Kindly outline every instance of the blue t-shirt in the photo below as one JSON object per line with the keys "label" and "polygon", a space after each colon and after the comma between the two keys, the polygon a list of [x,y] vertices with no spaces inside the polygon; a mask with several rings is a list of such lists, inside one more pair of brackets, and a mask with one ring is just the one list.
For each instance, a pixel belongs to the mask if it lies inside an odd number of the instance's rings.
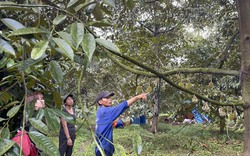
{"label": "blue t-shirt", "polygon": [[[113,138],[113,131],[112,124],[116,119],[118,117],[129,107],[127,101],[123,101],[123,102],[117,105],[118,106],[108,107],[100,106],[97,111],[96,116],[96,133],[95,131],[96,136],[96,140],[102,149],[106,149],[104,150],[111,152],[109,153],[114,153]],[[97,152],[98,150],[96,147],[95,151]]]}

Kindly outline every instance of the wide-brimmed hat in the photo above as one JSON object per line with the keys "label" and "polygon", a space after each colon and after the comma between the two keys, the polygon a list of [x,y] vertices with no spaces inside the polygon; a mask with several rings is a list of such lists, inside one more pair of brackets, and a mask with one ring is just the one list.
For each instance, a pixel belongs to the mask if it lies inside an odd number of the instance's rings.
{"label": "wide-brimmed hat", "polygon": [[99,93],[96,97],[96,101],[99,105],[98,101],[102,99],[103,98],[105,98],[109,97],[114,96],[114,93],[111,93],[107,91],[103,91]]}

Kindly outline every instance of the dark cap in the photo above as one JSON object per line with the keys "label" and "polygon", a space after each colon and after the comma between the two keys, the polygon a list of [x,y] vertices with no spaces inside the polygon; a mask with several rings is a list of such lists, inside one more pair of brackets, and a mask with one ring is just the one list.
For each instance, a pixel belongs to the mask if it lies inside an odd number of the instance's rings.
{"label": "dark cap", "polygon": [[98,101],[102,99],[103,98],[114,96],[114,93],[106,92],[108,91],[103,91],[99,93],[96,97],[96,101],[99,105]]}
{"label": "dark cap", "polygon": [[67,98],[69,97],[73,98],[73,94],[69,93],[71,94],[69,94],[65,96],[64,95],[63,102],[64,103],[66,103]]}

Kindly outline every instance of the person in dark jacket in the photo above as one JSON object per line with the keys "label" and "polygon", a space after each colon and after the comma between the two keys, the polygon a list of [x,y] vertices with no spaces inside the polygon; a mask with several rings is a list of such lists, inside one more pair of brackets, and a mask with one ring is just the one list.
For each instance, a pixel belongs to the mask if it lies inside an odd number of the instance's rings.
{"label": "person in dark jacket", "polygon": [[99,148],[97,147],[95,148],[95,152],[96,156],[102,156],[102,151],[104,152],[106,156],[112,156],[115,150],[114,148],[113,141],[113,130],[112,125],[115,120],[131,105],[140,99],[145,102],[147,95],[147,93],[143,93],[133,97],[129,100],[125,100],[121,103],[115,106],[112,106],[112,102],[111,97],[114,96],[114,93],[110,93],[106,91],[102,91],[104,92],[100,92],[96,97],[96,101],[98,105],[99,103],[99,108],[97,109],[96,118],[96,127],[95,136],[96,141],[98,144]]}
{"label": "person in dark jacket", "polygon": [[[70,156],[71,156],[73,151],[74,142],[76,138],[76,129],[74,124],[70,123],[69,123],[63,118],[61,118],[60,122],[60,126],[59,143],[59,148],[60,156],[65,156],[63,155]],[[70,94],[66,96],[63,101],[64,103],[64,105],[62,111],[66,112],[68,114],[74,118],[75,121],[76,117],[75,111],[73,107],[74,101],[73,96],[74,95]]]}

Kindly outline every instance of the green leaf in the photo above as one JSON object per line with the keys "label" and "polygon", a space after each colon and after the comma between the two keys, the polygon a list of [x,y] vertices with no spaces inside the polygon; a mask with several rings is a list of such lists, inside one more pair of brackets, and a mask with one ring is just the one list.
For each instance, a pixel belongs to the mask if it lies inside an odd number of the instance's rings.
{"label": "green leaf", "polygon": [[81,23],[73,23],[70,28],[70,33],[72,37],[74,45],[75,45],[76,49],[78,48],[78,47],[81,43],[83,39],[84,33],[84,25]]}
{"label": "green leaf", "polygon": [[98,38],[96,40],[97,43],[112,51],[119,53],[120,53],[120,51],[118,47],[114,44],[111,42],[104,39]]}
{"label": "green leaf", "polygon": [[12,75],[9,75],[4,77],[3,77],[1,81],[11,81],[8,79],[16,79],[14,77],[16,76]]}
{"label": "green leaf", "polygon": [[22,35],[35,34],[46,33],[46,32],[36,27],[31,27],[27,28],[21,28],[13,31],[9,36],[15,36]]}
{"label": "green leaf", "polygon": [[39,41],[32,50],[31,54],[31,58],[35,60],[36,60],[42,56],[46,50],[48,46],[49,42],[47,39],[47,41],[41,40],[43,41]]}
{"label": "green leaf", "polygon": [[[5,97],[0,100],[2,100],[8,102],[9,101],[11,97],[8,92],[5,92],[1,95]],[[18,101],[13,101],[9,103],[4,106],[13,106],[21,102]],[[4,120],[6,120],[8,119],[0,118],[0,122]],[[5,98],[6,98],[6,99],[5,100]]]}
{"label": "green leaf", "polygon": [[59,155],[59,152],[57,146],[47,137],[43,134],[36,131],[31,131],[33,132],[29,132],[29,135],[31,139],[39,149],[40,149],[45,153],[49,155],[51,155],[55,156]]}
{"label": "green leaf", "polygon": [[135,134],[135,136],[133,138],[133,145],[135,153],[139,155],[142,151],[142,139],[140,135],[139,134]]}
{"label": "green leaf", "polygon": [[115,4],[114,0],[103,0],[103,3],[106,4],[111,7],[115,8]]}
{"label": "green leaf", "polygon": [[64,41],[65,41],[72,47],[74,47],[73,44],[74,46],[73,41],[73,40],[70,34],[65,32],[60,32],[58,33],[60,37],[64,39]]}
{"label": "green leaf", "polygon": [[88,0],[87,1],[77,6],[76,6],[75,10],[77,13],[80,9],[88,7],[89,5],[93,5],[92,1]]}
{"label": "green leaf", "polygon": [[0,10],[7,10],[20,11],[30,11],[30,9],[24,7],[14,6],[9,6],[5,5],[7,6],[0,6]]}
{"label": "green leaf", "polygon": [[2,68],[8,63],[9,59],[10,58],[4,57],[1,59],[0,60],[0,70]]}
{"label": "green leaf", "polygon": [[9,128],[3,128],[1,133],[0,134],[1,138],[10,139],[10,132]]}
{"label": "green leaf", "polygon": [[59,38],[53,38],[53,39],[57,45],[58,45],[65,55],[67,57],[73,61],[74,59],[74,53],[72,49],[68,43],[63,40]]}
{"label": "green leaf", "polygon": [[1,49],[6,52],[14,56],[17,56],[15,54],[15,50],[14,49],[9,43],[4,40],[0,38],[0,49]]}
{"label": "green leaf", "polygon": [[44,109],[40,109],[36,115],[36,119],[41,120],[42,120],[42,119],[44,116]]}
{"label": "green leaf", "polygon": [[3,121],[8,119],[2,118],[0,116],[0,122],[1,122]]}
{"label": "green leaf", "polygon": [[15,65],[16,64],[13,59],[9,59],[8,63],[6,65],[7,68],[9,68]]}
{"label": "green leaf", "polygon": [[[2,81],[0,84],[0,86],[3,86],[7,84],[8,85],[9,85],[9,81],[8,80],[6,81]],[[0,121],[1,123],[1,119]]]}
{"label": "green leaf", "polygon": [[97,4],[96,3],[92,4],[94,3],[90,4],[85,8],[85,10],[87,15],[91,15],[89,14],[93,13],[93,11],[95,8]]}
{"label": "green leaf", "polygon": [[103,12],[99,10],[101,10],[101,6],[100,8],[101,5],[98,3],[97,2],[92,12],[93,16],[95,17],[96,21],[99,21],[103,19],[104,17]]}
{"label": "green leaf", "polygon": [[73,5],[79,1],[77,0],[70,0],[68,4],[67,3],[67,8],[71,7]]}
{"label": "green leaf", "polygon": [[59,123],[59,119],[50,108],[46,108],[44,111],[46,122],[48,126],[48,130],[50,131],[51,129],[53,132],[57,132],[59,129],[60,124]]}
{"label": "green leaf", "polygon": [[32,102],[27,103],[25,111],[26,111],[26,117],[27,119],[32,117],[34,113],[36,100],[35,99],[31,101]]}
{"label": "green leaf", "polygon": [[104,5],[100,5],[100,8],[104,13],[112,16],[113,14],[111,13],[113,13],[109,6]]}
{"label": "green leaf", "polygon": [[9,18],[4,18],[0,20],[6,25],[6,26],[12,30],[17,30],[21,28],[25,28],[25,26],[17,21]]}
{"label": "green leaf", "polygon": [[94,36],[92,34],[88,33],[89,34],[85,34],[83,39],[82,46],[82,47],[88,58],[88,61],[91,62],[92,58],[93,55],[96,48],[96,44]]}
{"label": "green leaf", "polygon": [[49,67],[49,71],[54,80],[58,83],[62,83],[63,79],[63,73],[61,68],[59,64],[57,63],[59,62],[57,62],[53,60],[53,61],[50,62]]}
{"label": "green leaf", "polygon": [[6,139],[0,139],[0,155],[4,155],[4,153],[5,153],[16,143],[14,141]]}
{"label": "green leaf", "polygon": [[37,77],[33,75],[26,75],[32,79],[37,81],[40,82],[40,79]]}
{"label": "green leaf", "polygon": [[39,62],[48,56],[46,55],[42,55],[39,59],[35,60],[31,58],[28,59],[24,61],[21,61],[19,65],[19,68],[17,68],[21,71],[24,71],[31,66]]}
{"label": "green leaf", "polygon": [[92,21],[88,23],[88,24],[92,26],[99,27],[113,26],[114,25],[110,23],[112,22],[110,22],[106,19],[104,19],[100,21]]}
{"label": "green leaf", "polygon": [[14,105],[20,103],[19,101],[13,101],[7,104],[8,105]]}
{"label": "green leaf", "polygon": [[3,81],[5,82],[1,82],[0,85],[1,86],[3,86],[7,84],[8,86],[9,84],[9,82],[7,81]]}
{"label": "green leaf", "polygon": [[68,114],[62,111],[57,109],[53,109],[54,113],[55,113],[59,116],[63,118],[68,122],[74,124],[76,124],[74,118]]}
{"label": "green leaf", "polygon": [[53,21],[53,25],[57,25],[64,21],[67,17],[66,15],[60,15],[56,17]]}
{"label": "green leaf", "polygon": [[47,125],[44,124],[41,120],[33,118],[29,118],[29,120],[31,124],[32,125],[38,130],[43,133],[46,134],[48,134],[48,129]]}
{"label": "green leaf", "polygon": [[6,152],[8,153],[4,153],[8,155],[6,156],[20,156],[20,147],[16,144],[15,144]]}
{"label": "green leaf", "polygon": [[21,107],[21,105],[16,105],[18,106],[15,106],[8,111],[7,114],[8,117],[11,118],[18,112]]}
{"label": "green leaf", "polygon": [[10,96],[9,92],[4,92],[3,91],[1,100],[5,103],[6,103],[11,100],[11,94]]}

